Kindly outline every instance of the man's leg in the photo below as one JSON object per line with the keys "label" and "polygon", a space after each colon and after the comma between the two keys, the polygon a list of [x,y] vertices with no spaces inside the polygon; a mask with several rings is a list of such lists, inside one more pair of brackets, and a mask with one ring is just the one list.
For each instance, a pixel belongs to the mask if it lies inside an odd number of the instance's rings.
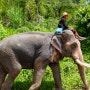
{"label": "man's leg", "polygon": [[81,37],[76,30],[71,30],[74,34],[76,39],[77,38],[78,40],[82,40],[80,41],[87,39],[85,37]]}

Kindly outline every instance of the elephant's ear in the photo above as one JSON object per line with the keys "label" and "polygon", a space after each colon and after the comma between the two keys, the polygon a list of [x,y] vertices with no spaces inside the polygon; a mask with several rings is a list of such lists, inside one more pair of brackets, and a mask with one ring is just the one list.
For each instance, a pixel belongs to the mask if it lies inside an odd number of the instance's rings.
{"label": "elephant's ear", "polygon": [[53,36],[52,38],[51,45],[61,53],[62,53],[61,47],[61,43],[59,39],[60,39],[60,35],[59,38],[57,36]]}

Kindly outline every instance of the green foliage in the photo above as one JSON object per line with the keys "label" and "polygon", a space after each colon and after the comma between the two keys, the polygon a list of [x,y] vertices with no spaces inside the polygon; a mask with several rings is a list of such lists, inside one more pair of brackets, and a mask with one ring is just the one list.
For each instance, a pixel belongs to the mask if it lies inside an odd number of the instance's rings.
{"label": "green foliage", "polygon": [[69,1],[63,0],[64,1],[60,0],[48,0],[50,1],[46,0],[37,0],[39,2],[36,2],[36,0],[12,0],[13,1],[5,0],[1,0],[0,3],[0,18],[2,21],[2,23],[4,26],[16,28],[23,26],[23,24],[27,24],[25,23],[33,21],[38,21],[39,17],[38,19],[38,16],[43,16],[44,18],[44,19],[52,17],[60,17],[61,14],[65,11],[69,11],[71,13],[74,11],[70,9],[73,9],[74,3],[73,4],[72,0],[67,0]]}
{"label": "green foliage", "polygon": [[26,4],[25,5],[25,14],[26,16],[25,17],[27,21],[31,20],[35,20],[36,14],[36,9],[37,9],[36,5],[35,0],[27,0]]}
{"label": "green foliage", "polygon": [[16,28],[17,28],[23,25],[24,22],[23,21],[24,19],[22,11],[22,7],[21,9],[18,5],[18,7],[13,7],[8,10],[7,9],[7,14],[10,24],[11,27]]}
{"label": "green foliage", "polygon": [[[16,29],[9,28],[5,27],[1,24],[0,25],[0,40],[4,38],[13,34],[24,32],[36,31],[49,32],[55,32],[55,30],[57,26],[58,20],[57,19],[55,20],[52,18],[48,18],[50,19],[46,20],[42,17],[40,15],[39,23],[38,24],[35,22],[31,22],[33,23],[27,22],[23,27],[19,27]],[[14,24],[15,24],[15,23],[14,22]]]}
{"label": "green foliage", "polygon": [[0,40],[6,36],[4,35],[5,31],[4,27],[0,24]]}
{"label": "green foliage", "polygon": [[77,10],[76,15],[76,27],[79,33],[83,36],[90,36],[90,5],[87,5],[87,6],[79,8],[79,10]]}
{"label": "green foliage", "polygon": [[2,26],[4,25],[0,24],[0,40],[4,38],[14,34],[19,33],[19,31],[12,29],[8,28],[10,29],[7,28],[7,29]]}
{"label": "green foliage", "polygon": [[46,8],[45,7],[44,3],[41,1],[40,3],[39,1],[39,6],[38,7],[41,15],[45,17],[46,17],[48,13]]}
{"label": "green foliage", "polygon": [[83,52],[88,54],[89,52],[90,54],[89,49],[90,51],[90,37],[87,37],[86,40],[85,40],[82,42],[81,43],[82,50]]}
{"label": "green foliage", "polygon": [[54,17],[55,15],[54,10],[52,5],[52,1],[50,4],[47,0],[45,1],[40,0],[38,4],[40,14],[43,16],[47,18],[50,17]]}
{"label": "green foliage", "polygon": [[87,0],[80,0],[80,4],[84,4]]}

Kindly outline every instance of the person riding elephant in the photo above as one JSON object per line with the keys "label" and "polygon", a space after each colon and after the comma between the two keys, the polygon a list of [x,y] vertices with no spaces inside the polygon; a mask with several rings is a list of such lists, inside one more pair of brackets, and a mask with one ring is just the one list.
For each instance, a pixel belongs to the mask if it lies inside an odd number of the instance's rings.
{"label": "person riding elephant", "polygon": [[87,39],[85,37],[81,37],[75,29],[72,29],[67,26],[66,21],[68,18],[69,14],[66,12],[64,12],[58,24],[58,26],[55,33],[56,34],[62,33],[62,31],[68,29],[66,30],[70,30],[74,33],[75,37],[81,41]]}

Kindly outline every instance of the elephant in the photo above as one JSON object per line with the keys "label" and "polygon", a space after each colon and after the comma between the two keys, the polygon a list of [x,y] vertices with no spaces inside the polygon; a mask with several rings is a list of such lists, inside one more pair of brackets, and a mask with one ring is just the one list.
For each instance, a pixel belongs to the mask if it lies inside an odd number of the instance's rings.
{"label": "elephant", "polygon": [[[52,32],[27,32],[21,33],[14,35],[8,37],[0,41],[0,90],[11,90],[12,85],[15,79],[18,75],[22,69],[34,69],[34,75],[33,82],[29,89],[30,90],[37,90],[40,86],[43,76],[47,66],[51,66],[50,67],[52,71],[55,83],[56,90],[63,90],[61,79],[60,71],[59,60],[61,60],[65,57],[69,57],[73,59],[76,64],[77,64],[80,75],[82,80],[85,87],[84,89],[87,90],[89,90],[89,86],[87,80],[86,81],[85,69],[84,69],[85,67],[90,68],[90,64],[85,63],[84,60],[82,53],[80,44],[79,40],[77,40],[72,32],[73,31],[68,30],[64,30],[61,34],[56,35]],[[8,73],[8,77],[5,79],[5,78]]]}

